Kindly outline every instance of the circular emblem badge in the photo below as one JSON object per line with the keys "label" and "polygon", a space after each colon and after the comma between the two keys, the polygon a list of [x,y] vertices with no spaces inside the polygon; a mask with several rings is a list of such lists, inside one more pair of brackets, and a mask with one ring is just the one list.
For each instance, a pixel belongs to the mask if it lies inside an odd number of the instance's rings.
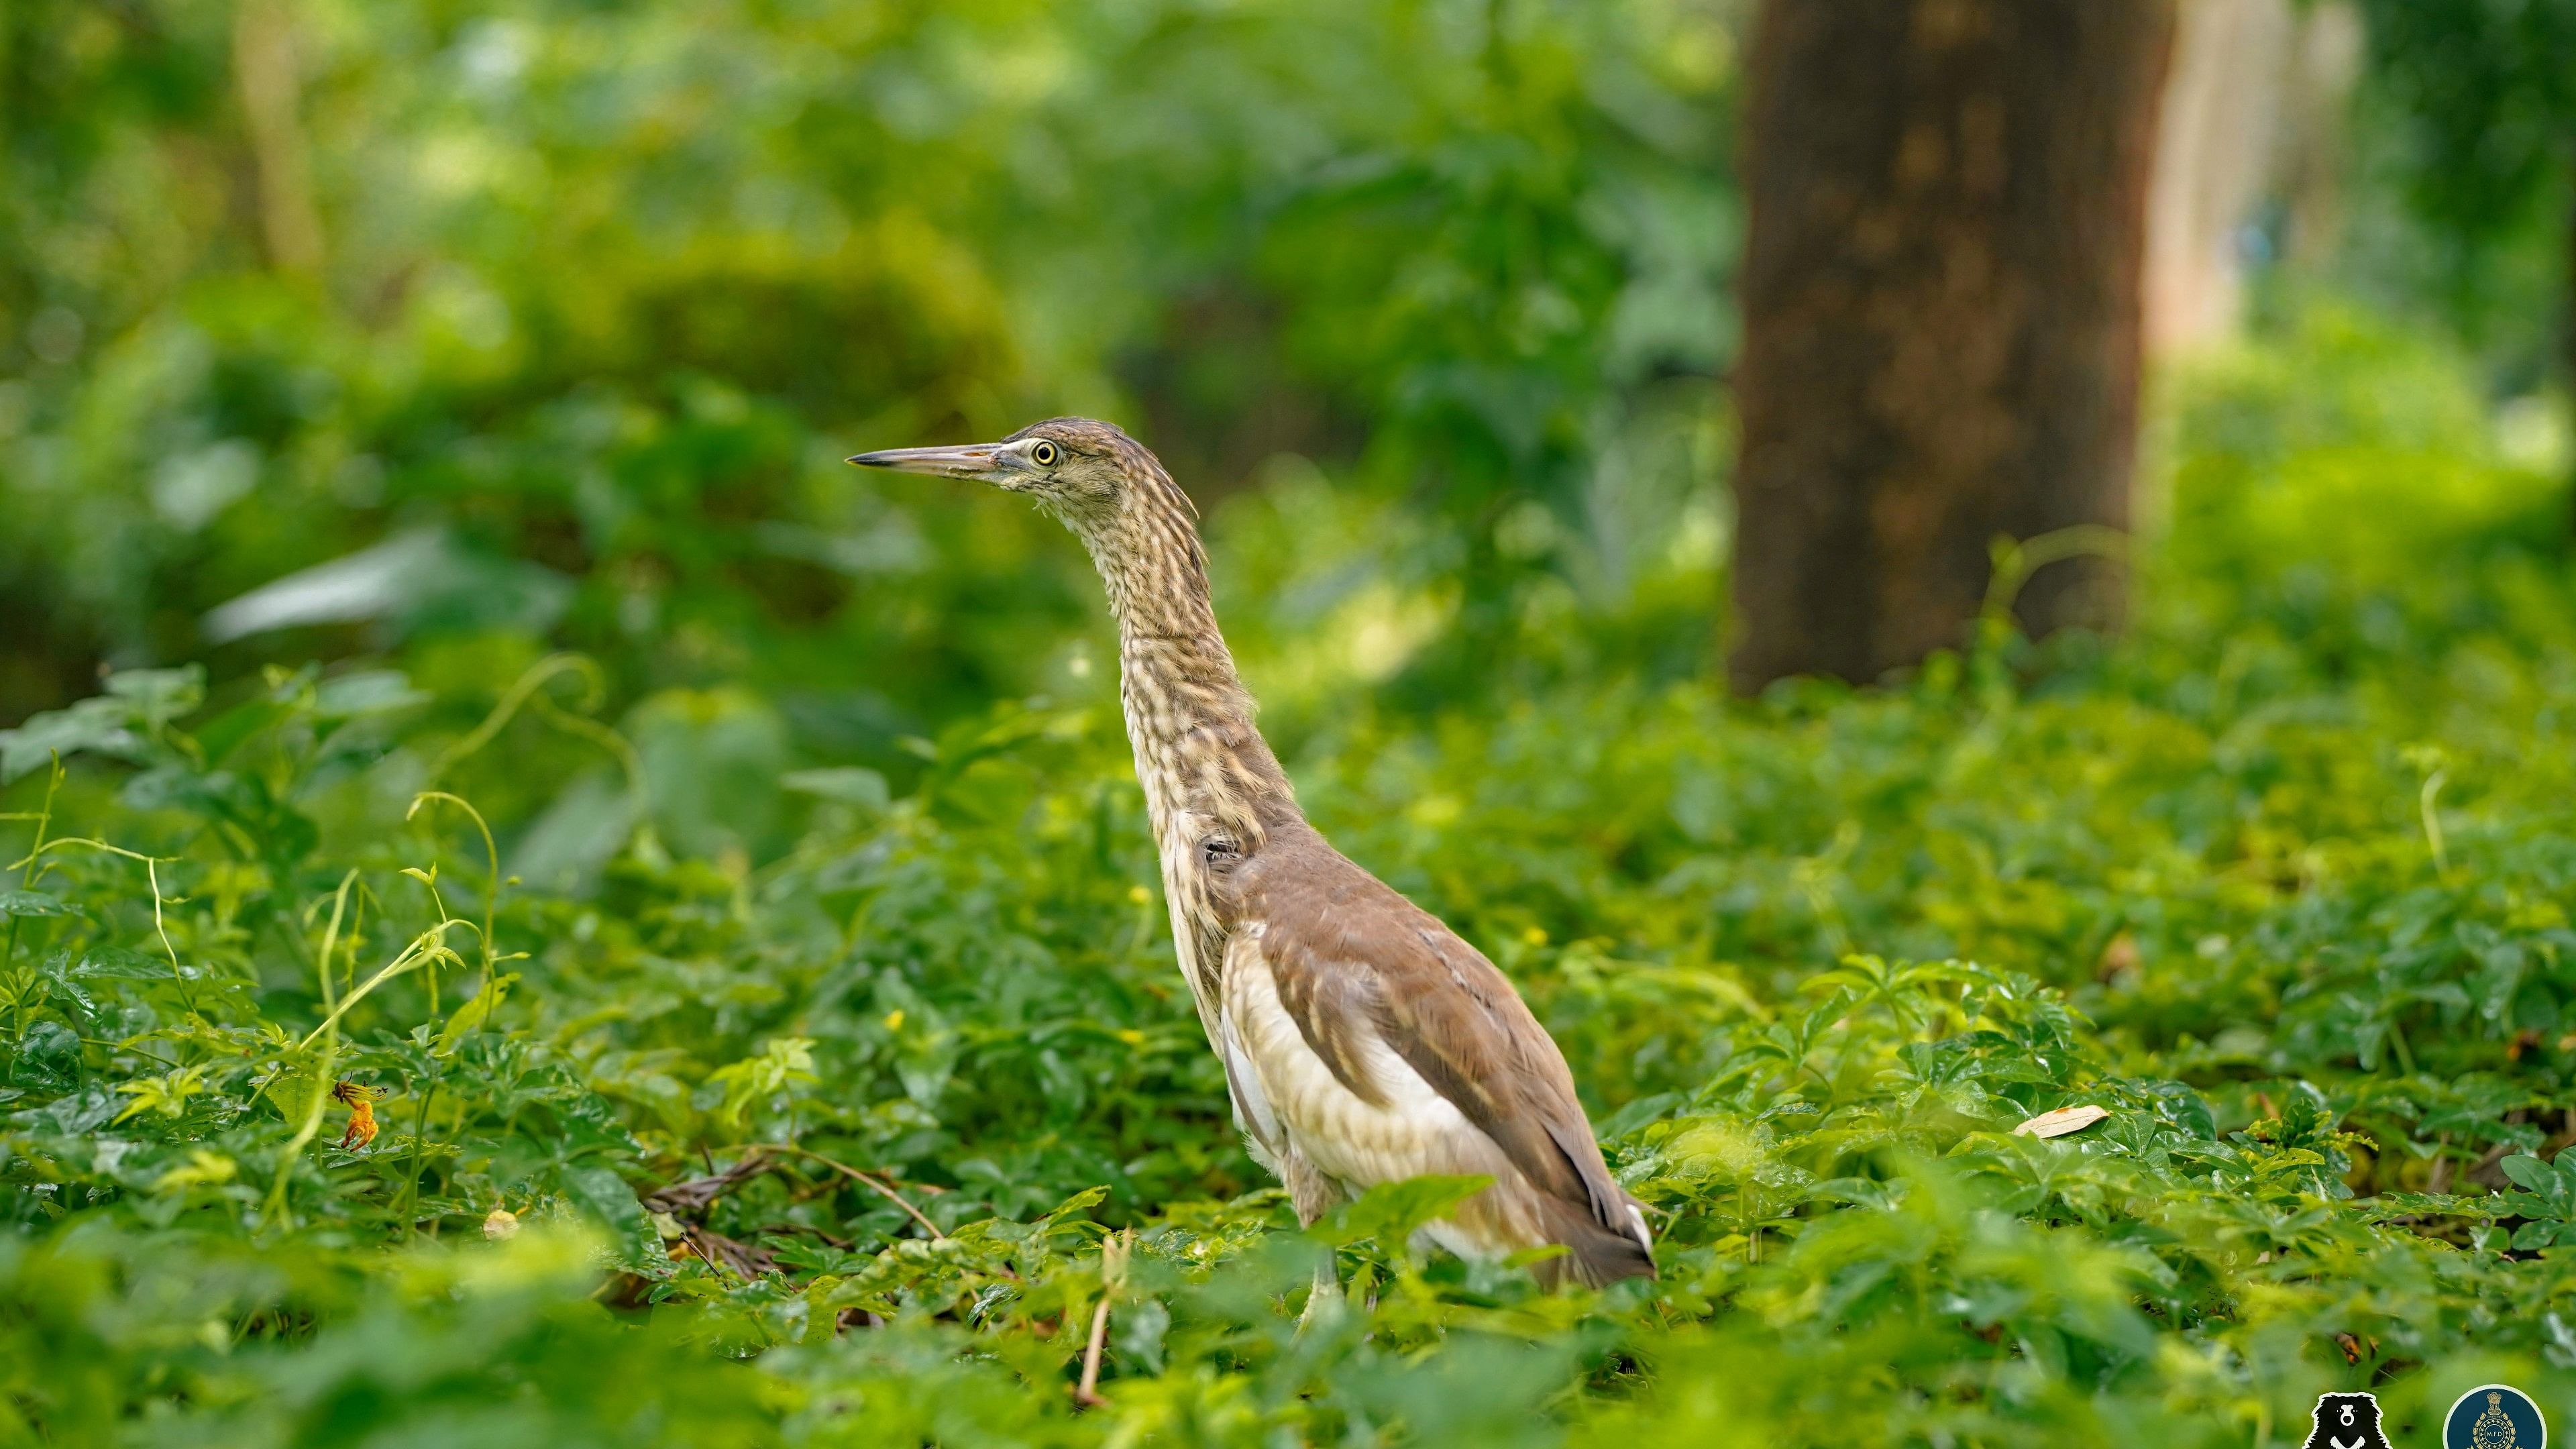
{"label": "circular emblem badge", "polygon": [[2487,1384],[2471,1390],[2454,1403],[2443,1422],[2442,1449],[2545,1449],[2547,1438],[2546,1426],[2534,1401],[2522,1391],[2504,1384]]}

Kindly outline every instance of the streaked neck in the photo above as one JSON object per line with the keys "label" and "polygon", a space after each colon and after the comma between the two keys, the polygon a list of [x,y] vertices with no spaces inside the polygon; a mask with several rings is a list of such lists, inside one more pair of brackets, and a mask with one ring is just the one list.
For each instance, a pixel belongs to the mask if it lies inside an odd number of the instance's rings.
{"label": "streaked neck", "polygon": [[1076,525],[1106,583],[1120,635],[1121,695],[1127,728],[1155,839],[1179,964],[1212,1042],[1217,1038],[1224,952],[1241,905],[1229,882],[1275,830],[1302,818],[1276,758],[1253,724],[1253,707],[1215,620],[1202,549],[1190,520],[1177,509],[1133,496],[1117,516]]}
{"label": "streaked neck", "polygon": [[1120,637],[1121,695],[1139,774],[1167,857],[1175,845],[1197,850],[1206,843],[1189,832],[1230,831],[1237,846],[1248,853],[1277,822],[1296,814],[1286,777],[1253,722],[1254,709],[1215,618],[1202,549],[1190,520],[1168,507],[1140,503],[1084,538],[1104,579]]}

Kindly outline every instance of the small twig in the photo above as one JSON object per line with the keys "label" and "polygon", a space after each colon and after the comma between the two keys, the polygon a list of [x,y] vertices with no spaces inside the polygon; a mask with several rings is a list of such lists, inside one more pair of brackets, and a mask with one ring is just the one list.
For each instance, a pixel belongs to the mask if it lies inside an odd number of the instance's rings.
{"label": "small twig", "polygon": [[[479,935],[483,967],[480,991],[486,993],[493,991],[496,965],[492,935],[495,923],[498,898],[504,886],[496,845],[488,826],[480,812],[463,798],[445,791],[427,790],[416,795],[406,813],[407,821],[424,806],[436,802],[451,804],[464,811],[476,825],[487,850],[488,875],[484,921]],[[436,989],[434,969],[430,978],[431,1014],[436,1016]],[[487,999],[484,1011],[486,1018],[493,1003]],[[446,914],[442,899],[440,906],[442,917]],[[475,1025],[478,1030],[482,1020],[477,1019]]]}
{"label": "small twig", "polygon": [[83,1037],[79,1039],[83,1045],[97,1047],[112,1051],[129,1052],[170,1068],[176,1069],[179,1064],[169,1059],[130,1044],[100,1039]]}
{"label": "small twig", "polygon": [[2447,777],[2446,769],[2436,768],[2426,776],[2419,791],[2419,815],[2437,877],[2447,875],[2447,860],[2444,836],[2436,802]]}
{"label": "small twig", "polygon": [[[43,853],[46,832],[50,824],[55,795],[66,775],[56,750],[52,755],[46,790],[40,810],[36,812],[12,812],[0,818],[15,820],[32,819],[35,823],[34,839],[29,854],[18,866],[21,872],[20,889],[33,889],[37,875],[36,858]],[[12,914],[4,946],[0,944],[0,968],[5,968],[13,961],[22,917]],[[23,1044],[27,1027],[27,1004],[22,1000],[18,1007],[17,1038]]]}
{"label": "small twig", "polygon": [[158,887],[157,866],[163,858],[142,854],[101,840],[79,837],[67,837],[37,844],[26,856],[12,865],[22,870],[22,884],[33,879],[36,860],[48,852],[78,846],[139,862],[145,865],[148,883],[153,895],[155,928],[170,962],[172,974],[184,1004],[191,1015],[198,1015],[198,1007],[183,968],[167,933],[163,908],[166,900]]}
{"label": "small twig", "polygon": [[[292,1217],[287,1197],[290,1176],[302,1150],[318,1136],[331,1092],[339,1042],[335,1023],[328,1032],[325,1048],[313,1071],[312,1092],[299,1130],[279,1153],[277,1175],[267,1202],[266,1213],[274,1221]],[[334,1024],[338,1018],[332,980],[332,963],[353,886],[359,883],[360,872],[354,867],[347,872],[333,894],[331,916],[320,947],[317,973],[321,999]],[[351,951],[355,951],[355,927],[353,922]]]}
{"label": "small twig", "polygon": [[693,1255],[719,1271],[730,1271],[745,1282],[779,1271],[775,1258],[767,1249],[733,1239],[696,1224],[684,1224],[680,1249],[673,1256]]}
{"label": "small twig", "polygon": [[1086,1408],[1105,1407],[1109,1402],[1096,1392],[1096,1388],[1110,1310],[1110,1296],[1105,1286],[1103,1294],[1093,1313],[1080,1381],[1073,1393],[1077,1403]]}
{"label": "small twig", "polygon": [[766,1232],[802,1233],[810,1235],[832,1248],[841,1251],[848,1251],[854,1247],[853,1240],[842,1238],[812,1225],[791,1221],[762,1228]]}
{"label": "small twig", "polygon": [[419,1190],[419,1176],[426,1133],[427,1122],[442,1082],[433,1076],[416,1115],[410,1157],[405,1169],[406,1181],[401,1218],[406,1224],[406,1238],[417,1231],[416,1213]]}
{"label": "small twig", "polygon": [[773,1170],[776,1165],[770,1148],[755,1146],[745,1150],[733,1167],[715,1172],[709,1156],[710,1176],[668,1184],[646,1195],[644,1201],[649,1210],[659,1212],[701,1214],[718,1198],[751,1179]]}
{"label": "small twig", "polygon": [[487,746],[522,706],[553,676],[570,671],[579,675],[587,687],[585,708],[592,707],[603,694],[599,666],[584,656],[560,653],[543,658],[526,671],[503,693],[493,709],[476,728],[450,745],[430,765],[424,784],[434,786],[448,768]]}
{"label": "small twig", "polygon": [[777,1149],[792,1152],[812,1159],[871,1189],[898,1206],[937,1241],[947,1241],[948,1235],[891,1186],[872,1175],[841,1163],[805,1148],[790,1145]]}
{"label": "small twig", "polygon": [[1074,1392],[1077,1404],[1086,1408],[1105,1407],[1109,1401],[1097,1392],[1098,1378],[1112,1302],[1124,1278],[1128,1250],[1132,1240],[1132,1231],[1123,1231],[1103,1239],[1101,1246],[1101,1296],[1092,1316],[1080,1380]]}

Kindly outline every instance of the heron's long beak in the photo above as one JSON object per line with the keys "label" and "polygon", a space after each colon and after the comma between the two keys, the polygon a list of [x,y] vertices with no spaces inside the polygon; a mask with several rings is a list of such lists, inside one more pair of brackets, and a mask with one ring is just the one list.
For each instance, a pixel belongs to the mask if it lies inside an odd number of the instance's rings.
{"label": "heron's long beak", "polygon": [[996,482],[1012,472],[1010,455],[998,444],[893,449],[864,453],[845,460],[853,465],[977,481]]}

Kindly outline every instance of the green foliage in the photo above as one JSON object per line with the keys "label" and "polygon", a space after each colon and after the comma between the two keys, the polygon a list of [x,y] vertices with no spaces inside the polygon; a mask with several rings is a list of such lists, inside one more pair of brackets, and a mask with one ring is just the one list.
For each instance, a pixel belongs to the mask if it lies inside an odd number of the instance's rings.
{"label": "green foliage", "polygon": [[2359,0],[2367,60],[2345,125],[2352,159],[2341,184],[2351,217],[2296,245],[2333,247],[2342,284],[2370,291],[2384,304],[2438,318],[2476,346],[2496,393],[2532,397],[2518,421],[2533,455],[2565,458],[2563,396],[2571,377],[2567,319],[2576,302],[2576,73],[2564,59],[2576,50],[2576,4],[2566,0],[2457,0],[2453,3]]}
{"label": "green foliage", "polygon": [[[1338,842],[1492,951],[1565,1046],[1618,1173],[1653,1210],[1662,1278],[1597,1293],[1540,1293],[1524,1269],[1418,1254],[1411,1229],[1473,1180],[1391,1186],[1303,1233],[1231,1136],[1222,1083],[1176,980],[1107,670],[914,739],[900,776],[842,764],[795,772],[777,698],[751,685],[667,691],[614,716],[576,663],[531,660],[514,686],[376,667],[284,669],[210,690],[193,669],[117,673],[99,695],[0,735],[13,833],[0,970],[0,1437],[44,1442],[1063,1443],[2279,1444],[2326,1388],[2377,1391],[2403,1443],[2466,1386],[2503,1377],[2576,1409],[2574,1233],[2576,616],[2547,482],[2490,462],[2458,369],[2347,316],[2326,314],[2177,386],[2171,536],[2144,554],[2133,635],[2032,646],[1996,631],[1889,692],[1794,684],[1750,705],[1663,675],[1637,640],[1673,597],[1714,588],[1706,560],[1676,553],[1618,601],[1539,600],[1532,667],[1424,715],[1385,663],[1448,585],[1384,569],[1385,504],[1288,484],[1230,505],[1211,528],[1230,615],[1311,811]],[[2013,1133],[2025,1118],[2081,1104],[2108,1116],[2054,1139]],[[1324,1254],[1349,1286],[1342,1307],[1297,1320]],[[1320,610],[1298,581],[1339,569],[1367,579]],[[1073,1396],[1098,1321],[1100,1407]]]}
{"label": "green foliage", "polygon": [[[207,660],[219,687],[271,663],[389,654],[442,701],[503,687],[549,648],[582,650],[620,710],[662,690],[696,690],[667,729],[705,731],[730,768],[861,763],[903,775],[902,737],[932,735],[996,697],[1058,687],[1095,585],[1048,524],[999,499],[852,474],[838,459],[868,446],[990,437],[1064,411],[1117,417],[1166,447],[1179,477],[1209,498],[1314,458],[1382,497],[1411,496],[1439,517],[1414,570],[1476,580],[1476,628],[1505,631],[1510,579],[1555,573],[1616,587],[1675,497],[1705,489],[1689,450],[1708,428],[1728,343],[1726,121],[1735,65],[1724,16],[1667,0],[1577,6],[1318,0],[1147,3],[454,5],[441,0],[25,1],[0,18],[0,419],[0,695],[11,717],[88,693],[94,668]],[[774,853],[794,827],[751,814],[754,853]],[[294,61],[275,75],[239,58],[282,45]],[[315,256],[278,241],[309,210]]]}
{"label": "green foliage", "polygon": [[2506,1157],[2498,1165],[2505,1176],[2524,1191],[2505,1195],[2507,1209],[2526,1220],[2513,1234],[2513,1247],[2527,1250],[2576,1243],[2576,1191],[2576,1156],[2563,1149],[2554,1164],[2529,1156]]}
{"label": "green foliage", "polygon": [[2403,112],[2410,196],[2460,247],[2465,261],[2480,258],[2504,234],[2532,225],[2542,203],[2567,204],[2571,166],[2576,166],[2576,78],[2563,59],[2576,51],[2576,7],[2563,0],[2475,0],[2453,5],[2409,5],[2397,0],[2364,0],[2375,80]]}

